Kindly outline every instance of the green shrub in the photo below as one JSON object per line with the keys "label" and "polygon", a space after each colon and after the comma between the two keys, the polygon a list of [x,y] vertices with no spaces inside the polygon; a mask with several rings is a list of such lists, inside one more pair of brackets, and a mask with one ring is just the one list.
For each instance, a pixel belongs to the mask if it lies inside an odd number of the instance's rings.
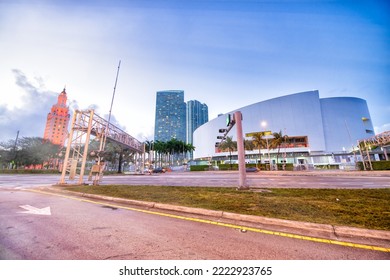
{"label": "green shrub", "polygon": [[[373,169],[374,170],[390,170],[390,161],[371,161]],[[358,162],[357,165],[358,169],[360,170],[364,170],[363,164],[362,162]]]}
{"label": "green shrub", "polygon": [[224,170],[222,171],[229,170],[238,170],[238,164],[220,164],[219,166],[219,170]]}
{"label": "green shrub", "polygon": [[209,170],[209,166],[207,165],[191,165],[190,167],[190,171],[205,171]]}
{"label": "green shrub", "polygon": [[[261,170],[270,170],[270,168],[269,164],[261,163],[262,164],[249,163],[251,164],[246,164],[246,168],[251,167],[257,167]],[[238,170],[238,164],[220,164],[219,166],[219,170]],[[289,163],[285,165],[285,170],[289,171],[293,171],[293,164],[291,163]],[[283,170],[283,164],[278,164],[278,171]]]}
{"label": "green shrub", "polygon": [[[292,163],[286,163],[285,166],[285,170],[288,171],[293,171],[294,167]],[[278,168],[279,172],[281,170],[283,170],[283,164],[278,164]]]}
{"label": "green shrub", "polygon": [[374,161],[376,162],[372,162],[373,168],[375,170],[390,170],[390,161]]}
{"label": "green shrub", "polygon": [[339,165],[337,164],[326,164],[324,165],[316,165],[315,168],[318,169],[339,169]]}

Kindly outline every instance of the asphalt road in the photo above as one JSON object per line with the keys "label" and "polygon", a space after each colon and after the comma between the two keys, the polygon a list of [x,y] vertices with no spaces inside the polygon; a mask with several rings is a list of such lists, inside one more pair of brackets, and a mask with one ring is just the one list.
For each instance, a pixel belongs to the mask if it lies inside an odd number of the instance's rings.
{"label": "asphalt road", "polygon": [[[380,173],[348,172],[284,172],[273,172],[247,173],[247,182],[250,187],[255,188],[352,188],[390,188],[390,172],[386,171]],[[237,172],[171,172],[163,174],[143,175],[124,175],[104,176],[101,184],[154,185],[181,186],[204,186],[227,187],[237,187],[239,181]],[[22,188],[38,186],[49,186],[58,183],[60,179],[60,175],[0,175],[0,188]],[[85,183],[92,183],[87,181],[87,177],[85,177]],[[69,181],[69,184],[76,183]]]}
{"label": "asphalt road", "polygon": [[[278,259],[282,260],[297,259],[301,260],[322,259],[341,259],[386,260],[390,259],[389,253],[340,245],[329,244],[248,231],[244,232],[236,228],[183,219],[178,216],[165,216],[160,213],[145,212],[141,209],[128,208],[120,205],[108,205],[103,202],[82,200],[78,198],[38,193],[34,191],[2,188],[0,192],[0,259],[13,259],[46,260],[50,259],[73,260],[79,259],[98,260],[106,259],[149,260],[255,260]],[[33,207],[40,210],[50,206],[50,215],[46,210],[45,215],[34,214]]]}

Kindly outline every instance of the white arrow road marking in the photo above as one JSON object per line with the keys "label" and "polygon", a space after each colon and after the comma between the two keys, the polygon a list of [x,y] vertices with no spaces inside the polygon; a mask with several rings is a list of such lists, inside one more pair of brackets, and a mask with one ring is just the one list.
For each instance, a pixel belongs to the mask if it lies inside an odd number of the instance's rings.
{"label": "white arrow road marking", "polygon": [[35,214],[40,215],[51,215],[50,207],[46,207],[41,209],[28,205],[22,205],[20,207],[28,211],[22,212],[21,213]]}

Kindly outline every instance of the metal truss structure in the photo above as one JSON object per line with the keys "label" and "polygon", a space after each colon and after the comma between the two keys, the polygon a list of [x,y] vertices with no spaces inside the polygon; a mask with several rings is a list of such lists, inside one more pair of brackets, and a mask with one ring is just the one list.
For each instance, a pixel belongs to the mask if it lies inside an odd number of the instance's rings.
{"label": "metal truss structure", "polygon": [[363,165],[364,170],[373,170],[372,164],[370,156],[369,151],[372,147],[379,147],[383,149],[386,160],[388,160],[386,149],[387,146],[390,146],[390,131],[386,131],[384,132],[376,135],[370,138],[365,139],[361,140],[358,140],[358,145],[362,159]]}
{"label": "metal truss structure", "polygon": [[133,152],[141,154],[144,153],[144,144],[133,137],[94,113],[94,110],[76,110],[73,115],[70,133],[69,132],[67,147],[61,177],[59,184],[61,185],[66,184],[70,181],[77,181],[78,184],[83,184],[83,180],[88,153],[88,149],[91,135],[95,136],[95,139],[99,141],[99,150],[96,152],[97,160],[96,164],[92,166],[89,181],[94,176],[93,184],[96,185],[101,181],[103,174],[104,164],[101,160],[101,156],[104,152],[105,145],[107,140],[115,142],[127,149]]}

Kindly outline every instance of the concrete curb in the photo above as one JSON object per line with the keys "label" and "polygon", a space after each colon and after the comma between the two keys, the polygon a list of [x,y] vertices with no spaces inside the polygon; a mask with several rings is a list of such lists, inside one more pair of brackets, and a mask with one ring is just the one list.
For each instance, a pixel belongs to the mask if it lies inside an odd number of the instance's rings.
{"label": "concrete curb", "polygon": [[331,225],[303,222],[286,220],[273,218],[269,218],[258,216],[246,215],[224,212],[222,217],[229,219],[242,221],[246,222],[250,222],[267,225],[287,227],[288,228],[294,228],[302,230],[302,229],[307,230],[313,232],[313,231],[321,233],[325,233],[331,235],[334,233],[333,227]]}
{"label": "concrete curb", "polygon": [[[335,232],[336,235],[340,237],[347,237],[356,236],[360,237],[373,238],[385,240],[390,241],[390,231],[374,230],[364,230],[356,228],[343,226],[334,226]],[[364,235],[361,234],[364,233]]]}
{"label": "concrete curb", "polygon": [[197,214],[207,216],[215,217],[219,218],[222,217],[223,212],[221,211],[210,210],[198,208],[193,208],[189,207],[172,205],[159,203],[154,204],[154,208],[164,210],[168,210],[187,213],[193,214]]}
{"label": "concrete curb", "polygon": [[156,209],[174,211],[192,214],[195,214],[238,221],[255,223],[265,225],[276,226],[298,230],[303,230],[311,232],[309,233],[325,234],[329,236],[352,238],[368,238],[379,239],[385,241],[390,241],[390,231],[365,229],[343,226],[335,226],[331,225],[287,220],[257,216],[240,214],[221,211],[203,209],[159,203],[125,199],[85,193],[81,193],[58,189],[51,187],[45,187],[41,189],[60,193],[64,193],[76,196],[97,199],[144,207],[151,209]]}

